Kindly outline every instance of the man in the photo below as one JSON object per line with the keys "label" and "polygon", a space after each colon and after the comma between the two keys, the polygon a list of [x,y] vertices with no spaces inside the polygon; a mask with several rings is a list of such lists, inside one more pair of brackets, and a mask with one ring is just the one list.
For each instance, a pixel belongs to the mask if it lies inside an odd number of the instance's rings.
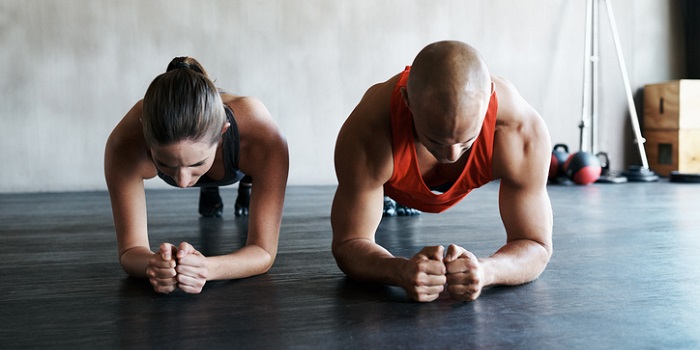
{"label": "man", "polygon": [[[551,151],[548,131],[540,116],[506,80],[490,76],[483,59],[475,49],[463,42],[443,41],[428,45],[416,57],[411,67],[386,81],[370,87],[339,132],[335,152],[335,162],[338,185],[332,207],[333,253],[340,269],[353,279],[401,286],[413,300],[424,302],[435,300],[445,288],[454,299],[469,301],[477,298],[484,287],[495,285],[516,285],[533,281],[544,270],[552,254],[552,212],[546,186]],[[500,179],[499,206],[507,237],[505,245],[489,257],[479,258],[459,245],[425,247],[410,259],[396,257],[374,242],[375,232],[382,218],[384,193],[403,205],[427,212],[442,212],[461,200],[471,189],[479,187],[495,179]]]}

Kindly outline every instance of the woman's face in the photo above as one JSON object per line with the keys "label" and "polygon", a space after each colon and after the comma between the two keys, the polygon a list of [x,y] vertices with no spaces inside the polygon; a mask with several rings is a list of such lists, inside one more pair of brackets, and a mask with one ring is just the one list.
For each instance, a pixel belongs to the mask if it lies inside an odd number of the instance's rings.
{"label": "woman's face", "polygon": [[203,175],[210,169],[216,156],[217,144],[211,144],[205,141],[182,140],[168,145],[151,147],[151,154],[156,166],[159,170],[173,179],[179,187],[183,188],[194,186],[202,175]]}

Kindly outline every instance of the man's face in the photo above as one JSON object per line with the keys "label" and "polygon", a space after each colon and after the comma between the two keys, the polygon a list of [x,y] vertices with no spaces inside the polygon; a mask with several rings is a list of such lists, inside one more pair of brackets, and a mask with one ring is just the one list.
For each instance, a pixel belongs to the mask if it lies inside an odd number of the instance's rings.
{"label": "man's face", "polygon": [[460,101],[456,102],[452,108],[447,108],[443,105],[439,105],[427,100],[425,101],[416,101],[409,106],[413,114],[417,141],[424,145],[429,152],[441,163],[453,163],[459,160],[472,146],[480,132],[488,104],[481,101],[471,101],[464,103]]}

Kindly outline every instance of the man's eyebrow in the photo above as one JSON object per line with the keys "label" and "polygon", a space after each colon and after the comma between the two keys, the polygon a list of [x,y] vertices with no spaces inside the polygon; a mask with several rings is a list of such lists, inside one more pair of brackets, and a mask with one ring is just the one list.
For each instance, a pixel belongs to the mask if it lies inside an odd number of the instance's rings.
{"label": "man's eyebrow", "polygon": [[[441,145],[445,145],[445,144],[438,142],[429,136],[425,134],[425,138],[430,142],[434,144]],[[476,136],[474,136],[463,142],[459,142],[459,144],[465,144],[470,142],[476,139]]]}
{"label": "man's eyebrow", "polygon": [[476,139],[477,137],[478,136],[474,136],[470,138],[466,141],[462,143],[468,143]]}

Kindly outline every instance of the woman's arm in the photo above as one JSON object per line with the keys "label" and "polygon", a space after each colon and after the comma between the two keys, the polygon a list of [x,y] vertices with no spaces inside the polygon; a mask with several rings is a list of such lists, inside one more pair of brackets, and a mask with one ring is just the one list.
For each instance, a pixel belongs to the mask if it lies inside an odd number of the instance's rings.
{"label": "woman's arm", "polygon": [[232,108],[236,113],[241,141],[239,164],[241,171],[253,178],[249,211],[248,237],[245,247],[226,255],[206,258],[209,271],[208,280],[243,278],[264,273],[270,269],[276,257],[289,165],[288,145],[285,138],[265,107],[260,101],[249,97],[240,97],[231,102]]}
{"label": "woman's arm", "polygon": [[138,119],[141,113],[141,102],[133,107],[116,127],[108,139],[105,150],[104,171],[111,202],[118,247],[119,260],[122,267],[129,275],[139,278],[149,278],[157,292],[169,292],[175,289],[175,260],[171,249],[165,245],[157,255],[150,250],[147,229],[146,201],[143,180],[155,176],[155,167],[148,157],[147,148]]}

